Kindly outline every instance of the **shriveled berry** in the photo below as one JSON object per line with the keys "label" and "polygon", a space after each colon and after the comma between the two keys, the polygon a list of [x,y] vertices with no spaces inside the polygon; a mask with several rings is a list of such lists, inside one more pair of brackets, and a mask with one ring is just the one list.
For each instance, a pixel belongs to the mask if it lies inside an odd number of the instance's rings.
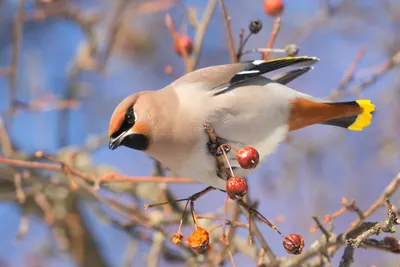
{"label": "shriveled berry", "polygon": [[205,254],[210,250],[211,246],[208,244],[204,246],[201,246],[195,249],[196,253],[201,254]]}
{"label": "shriveled berry", "polygon": [[193,48],[193,43],[191,37],[190,37],[186,35],[182,35],[184,36],[180,36],[175,42],[174,45],[174,49],[176,53],[180,56],[184,55],[181,49],[181,48],[185,50],[189,56],[192,52]]}
{"label": "shriveled berry", "polygon": [[400,241],[393,237],[386,236],[383,240],[384,245],[390,247],[391,252],[396,253],[400,253]]}
{"label": "shriveled berry", "polygon": [[249,146],[245,146],[245,147],[239,150],[236,155],[236,158],[240,166],[245,169],[252,169],[256,168],[259,162],[259,155],[258,151],[254,148]]}
{"label": "shriveled berry", "polygon": [[249,29],[251,33],[256,34],[262,29],[263,25],[261,21],[262,20],[252,20],[249,25]]}
{"label": "shriveled berry", "polygon": [[247,193],[248,189],[247,181],[243,178],[238,176],[234,176],[230,178],[229,178],[226,183],[226,191],[229,197],[234,200],[241,199]]}
{"label": "shriveled berry", "polygon": [[188,237],[188,241],[187,242],[196,252],[200,254],[204,254],[208,251],[210,247],[209,244],[209,234],[207,230],[201,227],[197,226],[197,229]]}
{"label": "shriveled berry", "polygon": [[289,254],[293,254],[296,255],[301,254],[302,251],[304,247],[304,238],[301,236],[297,234],[289,234],[284,237],[283,244],[285,249]]}
{"label": "shriveled berry", "polygon": [[284,48],[285,52],[289,57],[293,57],[297,56],[297,55],[299,51],[299,47],[295,44],[290,44],[288,45]]}
{"label": "shriveled berry", "polygon": [[179,245],[180,244],[184,237],[181,233],[174,233],[172,240],[173,243],[177,245]]}
{"label": "shriveled berry", "polygon": [[395,246],[391,247],[391,252],[398,254],[400,254],[400,240]]}
{"label": "shriveled berry", "polygon": [[269,15],[274,17],[277,16],[278,16],[283,12],[284,8],[284,4],[282,0],[264,0],[264,12]]}

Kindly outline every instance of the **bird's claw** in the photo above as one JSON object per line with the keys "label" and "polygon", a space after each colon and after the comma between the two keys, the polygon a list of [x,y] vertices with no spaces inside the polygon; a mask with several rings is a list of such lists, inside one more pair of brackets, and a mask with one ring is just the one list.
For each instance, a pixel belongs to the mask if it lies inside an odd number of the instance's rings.
{"label": "bird's claw", "polygon": [[[209,142],[207,142],[208,151],[214,156],[222,156],[223,154],[223,152],[218,148],[225,143],[223,141],[221,137],[216,136],[216,134],[213,128],[207,123],[204,124],[204,129],[208,135],[209,137]],[[223,146],[223,148],[227,154],[230,150],[231,150],[229,146]]]}
{"label": "bird's claw", "polygon": [[219,144],[211,142],[207,142],[207,146],[208,150],[211,154],[211,155],[216,156],[221,156],[222,154],[222,152],[220,151],[218,151]]}
{"label": "bird's claw", "polygon": [[[216,137],[216,141],[215,143],[210,141],[208,142],[207,143],[207,147],[209,152],[214,156],[222,156],[223,154],[222,150],[218,148],[225,143],[220,139],[222,138]],[[223,150],[224,149],[226,153],[230,152],[231,148],[228,146],[223,146]]]}
{"label": "bird's claw", "polygon": [[220,146],[225,144],[224,140],[221,138],[217,137],[217,136],[214,130],[208,123],[204,123],[204,129],[207,134],[209,138],[209,141],[207,143],[208,152],[216,158],[217,167],[217,171],[216,173],[218,177],[226,181],[229,177],[229,172],[225,167],[222,157],[223,153],[227,153],[231,150],[230,146],[226,145],[221,147],[223,148],[219,150]]}

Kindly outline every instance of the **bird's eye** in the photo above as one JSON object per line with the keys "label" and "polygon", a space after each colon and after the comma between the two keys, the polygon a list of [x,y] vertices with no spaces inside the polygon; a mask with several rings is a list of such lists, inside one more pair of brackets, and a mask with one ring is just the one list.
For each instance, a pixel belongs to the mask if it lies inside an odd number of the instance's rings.
{"label": "bird's eye", "polygon": [[125,118],[126,122],[129,124],[134,124],[136,120],[136,118],[135,114],[133,110],[133,106],[129,108],[126,113]]}

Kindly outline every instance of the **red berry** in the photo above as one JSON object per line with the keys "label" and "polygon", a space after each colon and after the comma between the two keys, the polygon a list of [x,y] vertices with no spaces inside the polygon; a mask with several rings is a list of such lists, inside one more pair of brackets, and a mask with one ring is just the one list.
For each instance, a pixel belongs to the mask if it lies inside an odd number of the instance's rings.
{"label": "red berry", "polygon": [[259,155],[258,151],[254,148],[249,146],[245,146],[245,147],[239,150],[236,155],[236,158],[240,166],[245,169],[252,169],[256,168],[259,162]]}
{"label": "red berry", "polygon": [[289,254],[293,254],[296,255],[301,254],[302,251],[304,247],[304,241],[303,237],[297,234],[289,234],[284,237],[283,244],[285,249]]}
{"label": "red berry", "polygon": [[284,9],[284,5],[282,0],[264,0],[264,12],[269,15],[275,17],[275,16],[279,16],[282,13]]}
{"label": "red berry", "polygon": [[189,36],[185,35],[181,36],[180,36],[176,42],[174,44],[174,49],[176,53],[180,56],[182,56],[183,53],[180,46],[186,51],[188,55],[190,55],[193,49],[193,45],[192,40]]}
{"label": "red berry", "polygon": [[240,199],[247,193],[248,189],[247,181],[243,178],[238,176],[234,176],[230,178],[229,178],[226,183],[226,191],[229,197],[234,200]]}

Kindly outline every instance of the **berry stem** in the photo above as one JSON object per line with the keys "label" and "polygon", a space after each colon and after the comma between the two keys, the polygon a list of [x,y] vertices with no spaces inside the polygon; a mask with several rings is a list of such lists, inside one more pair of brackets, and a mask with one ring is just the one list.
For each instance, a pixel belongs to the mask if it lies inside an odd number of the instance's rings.
{"label": "berry stem", "polygon": [[149,209],[155,207],[164,205],[169,204],[185,201],[190,201],[190,200],[194,202],[202,196],[216,188],[210,186],[199,192],[194,194],[191,196],[187,198],[178,199],[178,200],[164,202],[160,203],[152,204],[145,204],[145,209]]}
{"label": "berry stem", "polygon": [[244,29],[243,29],[240,35],[240,43],[239,48],[237,54],[238,60],[240,59],[243,54],[243,50],[247,42],[252,35],[252,34],[250,31],[244,39]]}
{"label": "berry stem", "polygon": [[185,217],[185,215],[188,205],[190,201],[189,199],[186,203],[184,210],[182,214],[182,218],[181,218],[178,230],[178,234],[182,233],[181,232],[182,224],[183,226],[183,221]]}
{"label": "berry stem", "polygon": [[226,230],[227,218],[227,212],[228,204],[229,196],[226,196],[225,200],[224,209],[224,217],[223,232],[223,236],[227,235],[226,234]]}
{"label": "berry stem", "polygon": [[232,147],[226,144],[224,144],[219,147],[218,148],[219,151],[222,151],[226,161],[228,165],[230,170],[231,176],[232,178],[234,175],[233,170],[231,166],[230,161],[224,148],[226,146],[230,148]]}
{"label": "berry stem", "polygon": [[194,201],[195,201],[202,196],[216,188],[209,186],[203,190],[187,198],[180,199],[172,201],[164,202],[160,203],[152,204],[151,205],[147,204],[144,205],[145,209],[149,209],[155,207],[178,202],[187,201],[184,209],[181,221],[179,226],[178,233],[180,233],[183,222],[188,205],[190,203],[191,214],[195,225],[195,227],[196,231],[198,227],[196,219],[196,215],[194,209]]}
{"label": "berry stem", "polygon": [[[259,212],[255,209],[251,207],[249,207],[242,199],[238,199],[240,200],[237,200],[239,205],[240,205],[244,208],[249,212],[249,217],[252,213],[255,214],[258,219],[267,225],[271,228],[281,236],[284,237],[284,235],[279,231],[277,227],[273,224]],[[251,223],[250,224],[251,226]]]}
{"label": "berry stem", "polygon": [[251,245],[253,244],[252,233],[252,219],[253,221],[252,213],[249,213],[249,229],[248,227],[249,233],[249,244]]}
{"label": "berry stem", "polygon": [[237,152],[240,150],[236,148],[231,145],[227,144],[223,144],[221,145],[220,146],[221,149],[226,147],[235,151],[236,152]]}
{"label": "berry stem", "polygon": [[164,202],[153,204],[145,204],[145,209],[150,209],[154,207],[162,206],[163,205],[175,203],[185,201],[190,201],[190,198],[182,198],[184,199],[179,199],[177,200]]}
{"label": "berry stem", "polygon": [[198,228],[198,227],[196,219],[196,217],[194,209],[194,201],[192,200],[190,200],[190,206],[192,218],[195,226],[196,232]]}

